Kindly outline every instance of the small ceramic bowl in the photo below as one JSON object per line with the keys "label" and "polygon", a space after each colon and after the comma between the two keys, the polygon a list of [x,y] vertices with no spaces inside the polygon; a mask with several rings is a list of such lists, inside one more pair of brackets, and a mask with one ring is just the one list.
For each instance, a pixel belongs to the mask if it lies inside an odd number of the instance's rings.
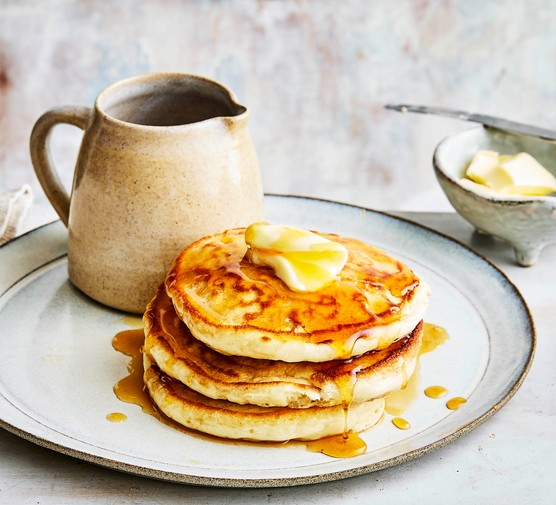
{"label": "small ceramic bowl", "polygon": [[476,152],[482,149],[493,150],[503,154],[514,154],[520,152],[527,152],[537,159],[547,170],[556,175],[556,143],[538,138],[481,126],[452,135],[441,141],[434,152],[433,163],[437,178],[449,201],[459,214],[474,226],[480,232],[487,233],[508,241],[514,250],[517,263],[522,266],[530,266],[536,262],[543,247],[548,244],[556,242],[556,197],[552,195],[541,197],[494,196],[465,187],[460,182],[469,163]]}

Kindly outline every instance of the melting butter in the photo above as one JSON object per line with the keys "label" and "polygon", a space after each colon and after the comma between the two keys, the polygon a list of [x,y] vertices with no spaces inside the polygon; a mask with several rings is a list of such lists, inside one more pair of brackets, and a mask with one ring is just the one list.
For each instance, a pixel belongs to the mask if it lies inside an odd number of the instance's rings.
{"label": "melting butter", "polygon": [[302,292],[318,290],[335,280],[347,261],[348,255],[347,249],[342,245],[327,239],[315,233],[299,228],[259,222],[249,226],[246,231],[245,240],[248,247],[247,258],[252,263],[271,267],[275,273],[291,290]]}
{"label": "melting butter", "polygon": [[497,151],[479,150],[475,155],[466,170],[465,178],[461,179],[462,184],[473,189],[495,195],[516,196],[544,196],[556,191],[556,178],[530,154],[523,152],[513,155],[500,155]]}

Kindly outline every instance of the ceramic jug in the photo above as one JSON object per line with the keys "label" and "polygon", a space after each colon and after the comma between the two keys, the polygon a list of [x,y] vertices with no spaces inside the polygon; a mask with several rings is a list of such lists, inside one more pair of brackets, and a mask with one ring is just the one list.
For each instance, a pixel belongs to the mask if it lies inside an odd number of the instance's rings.
{"label": "ceramic jug", "polygon": [[[100,303],[128,312],[142,313],[179,252],[192,242],[204,236],[235,227],[246,226],[262,217],[262,187],[257,157],[248,129],[248,111],[225,86],[205,78],[183,74],[146,74],[115,83],[100,93],[92,107],[64,106],[47,111],[35,124],[30,139],[31,156],[36,174],[49,200],[68,229],[68,270],[71,283]],[[53,127],[61,122],[84,129],[74,174],[71,195],[63,187],[51,159],[48,140]]]}

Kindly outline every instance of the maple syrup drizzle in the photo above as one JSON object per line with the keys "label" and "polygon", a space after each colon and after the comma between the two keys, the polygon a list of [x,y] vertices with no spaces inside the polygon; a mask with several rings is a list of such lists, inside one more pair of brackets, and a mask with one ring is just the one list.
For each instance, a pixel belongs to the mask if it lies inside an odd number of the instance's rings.
{"label": "maple syrup drizzle", "polygon": [[430,398],[437,399],[445,397],[447,395],[448,391],[445,387],[437,385],[427,387],[424,391],[425,395],[429,397]]}
{"label": "maple syrup drizzle", "polygon": [[143,375],[142,348],[144,340],[144,331],[140,329],[123,330],[116,334],[112,341],[113,347],[118,351],[132,358],[127,367],[129,374],[117,382],[114,387],[114,392],[121,401],[139,405],[145,413],[158,417],[156,409],[149,395],[145,390],[143,380]]}
{"label": "maple syrup drizzle", "polygon": [[420,391],[420,362],[417,360],[414,372],[408,379],[405,386],[401,389],[389,393],[385,398],[385,412],[393,416],[399,416],[404,413],[411,404],[419,397]]}
{"label": "maple syrup drizzle", "polygon": [[349,359],[353,354],[354,349],[357,342],[362,335],[355,334],[346,339],[338,340],[333,340],[330,344],[339,358],[337,359]]}
{"label": "maple syrup drizzle", "polygon": [[125,414],[118,412],[114,412],[106,415],[106,419],[111,422],[117,423],[118,422],[122,422],[127,420],[127,416]]}
{"label": "maple syrup drizzle", "polygon": [[386,396],[386,405],[385,409],[386,413],[396,417],[392,418],[392,423],[399,429],[406,430],[410,428],[410,423],[405,419],[400,417],[414,401],[418,398],[421,393],[420,378],[420,358],[422,355],[433,351],[443,344],[448,340],[449,336],[445,329],[437,325],[424,322],[423,337],[421,346],[414,371],[407,381],[405,387],[399,390],[393,392]]}
{"label": "maple syrup drizzle", "polygon": [[364,440],[357,434],[350,430],[346,433],[323,438],[317,440],[306,442],[307,449],[313,452],[319,452],[331,457],[340,458],[345,458],[352,457],[364,454],[366,452],[367,446]]}
{"label": "maple syrup drizzle", "polygon": [[343,433],[308,442],[306,444],[307,449],[313,452],[319,452],[331,457],[340,458],[345,458],[357,456],[365,453],[367,448],[365,441],[356,433],[349,429],[349,408],[352,401],[357,380],[358,369],[353,369],[348,376],[343,376],[338,383],[338,386],[342,401],[341,404],[343,411],[343,423],[344,421]]}
{"label": "maple syrup drizzle", "polygon": [[392,422],[398,429],[403,430],[408,430],[411,426],[409,422],[405,419],[401,417],[393,417]]}
{"label": "maple syrup drizzle", "polygon": [[[433,350],[439,345],[445,342],[448,338],[448,334],[445,329],[435,325],[426,323],[425,326],[425,340],[424,340],[421,353]],[[448,390],[442,386],[431,386],[425,390],[425,394],[430,397],[436,399],[443,398],[448,392]],[[468,401],[462,397],[454,397],[446,402],[446,407],[451,410],[456,410]]]}
{"label": "maple syrup drizzle", "polygon": [[[136,339],[130,339],[124,336],[117,334],[113,339],[113,346],[128,355],[134,357],[136,354],[135,350],[128,340],[134,340],[134,344],[141,339],[138,334],[130,333]],[[143,327],[142,317],[127,315],[114,322],[117,324],[123,324],[129,327],[138,329]],[[107,420],[114,423],[119,423],[127,420],[127,416],[120,412],[113,412],[106,415]],[[126,382],[123,379],[115,385],[114,389],[116,393],[116,387],[125,387]],[[131,367],[137,368],[136,363],[130,363],[128,366],[128,370],[131,375]],[[125,330],[133,332],[134,330]],[[132,382],[129,379],[128,382]],[[116,394],[119,398],[118,393]]]}
{"label": "maple syrup drizzle", "polygon": [[466,398],[460,397],[455,397],[453,398],[452,398],[446,402],[446,407],[451,410],[455,410],[461,407],[461,406],[467,402]]}
{"label": "maple syrup drizzle", "polygon": [[448,332],[443,328],[434,324],[425,322],[424,325],[423,339],[419,355],[434,351],[436,349],[447,341],[449,337]]}

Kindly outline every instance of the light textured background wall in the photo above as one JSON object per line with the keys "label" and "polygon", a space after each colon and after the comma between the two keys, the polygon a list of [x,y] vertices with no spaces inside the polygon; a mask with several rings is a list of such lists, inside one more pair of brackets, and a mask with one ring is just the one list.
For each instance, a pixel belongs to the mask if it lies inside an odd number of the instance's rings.
{"label": "light textured background wall", "polygon": [[[251,111],[250,128],[258,151],[266,191],[317,196],[382,209],[415,209],[450,208],[432,197],[439,192],[431,166],[432,149],[443,136],[469,126],[449,120],[384,111],[383,104],[393,102],[433,104],[485,112],[556,129],[556,0],[348,0],[338,1],[316,0],[220,1],[198,0],[103,1],[81,0],[0,0],[0,189],[14,188],[27,181],[33,186],[38,204],[49,210],[31,167],[27,144],[32,124],[45,109],[65,103],[91,104],[100,90],[117,79],[150,71],[180,71],[212,77],[228,85]],[[52,143],[63,179],[69,184],[80,131],[71,127],[57,127]]]}

